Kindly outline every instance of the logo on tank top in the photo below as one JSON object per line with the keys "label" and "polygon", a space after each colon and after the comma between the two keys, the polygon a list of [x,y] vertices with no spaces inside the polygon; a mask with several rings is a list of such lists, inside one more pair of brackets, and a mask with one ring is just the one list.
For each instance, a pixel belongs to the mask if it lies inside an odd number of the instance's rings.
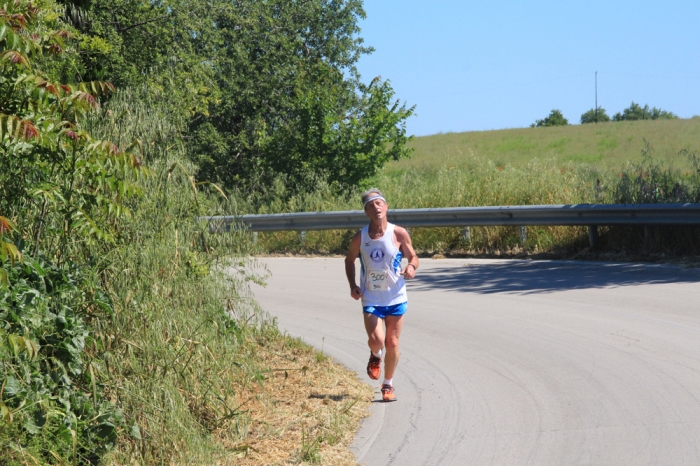
{"label": "logo on tank top", "polygon": [[369,256],[372,261],[378,263],[382,261],[385,256],[384,250],[380,248],[376,248],[372,250],[371,251],[369,255]]}

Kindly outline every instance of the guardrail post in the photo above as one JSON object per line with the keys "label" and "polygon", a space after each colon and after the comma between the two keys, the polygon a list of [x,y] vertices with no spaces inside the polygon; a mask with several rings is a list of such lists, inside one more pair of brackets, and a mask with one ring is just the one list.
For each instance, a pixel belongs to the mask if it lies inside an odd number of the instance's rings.
{"label": "guardrail post", "polygon": [[211,220],[209,220],[208,223],[208,227],[210,234],[213,234],[222,232],[221,224]]}
{"label": "guardrail post", "polygon": [[647,244],[651,243],[653,239],[654,233],[653,227],[651,226],[644,226],[644,239]]}
{"label": "guardrail post", "polygon": [[588,228],[588,233],[589,245],[591,248],[597,245],[599,237],[598,235],[597,226],[595,225],[589,225]]}
{"label": "guardrail post", "polygon": [[462,239],[465,241],[471,242],[471,240],[470,227],[468,226],[464,227],[463,227],[461,232],[462,236]]}
{"label": "guardrail post", "polygon": [[306,231],[299,231],[299,240],[302,244],[305,240],[306,238]]}
{"label": "guardrail post", "polygon": [[258,242],[258,232],[252,232],[252,242],[255,246]]}
{"label": "guardrail post", "polygon": [[519,226],[519,232],[520,240],[522,245],[525,245],[527,241],[527,231],[526,226]]}

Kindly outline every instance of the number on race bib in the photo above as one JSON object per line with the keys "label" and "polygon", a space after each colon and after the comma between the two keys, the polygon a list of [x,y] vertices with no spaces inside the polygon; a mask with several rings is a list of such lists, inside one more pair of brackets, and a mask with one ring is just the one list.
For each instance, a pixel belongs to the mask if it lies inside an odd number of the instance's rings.
{"label": "number on race bib", "polygon": [[388,272],[385,270],[369,270],[367,276],[367,289],[371,291],[384,291],[388,290]]}

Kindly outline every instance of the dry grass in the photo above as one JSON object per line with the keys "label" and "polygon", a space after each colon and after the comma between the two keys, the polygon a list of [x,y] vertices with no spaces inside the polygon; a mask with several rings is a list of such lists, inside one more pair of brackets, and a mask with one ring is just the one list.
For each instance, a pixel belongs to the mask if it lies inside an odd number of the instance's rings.
{"label": "dry grass", "polygon": [[317,353],[311,348],[295,339],[285,337],[259,350],[268,366],[265,383],[251,385],[247,390],[239,392],[237,403],[247,407],[247,434],[244,442],[237,444],[227,444],[228,435],[222,435],[221,440],[225,449],[236,452],[222,464],[255,465],[320,464],[329,465],[357,465],[353,454],[348,449],[362,418],[366,417],[373,394],[371,388],[360,381],[355,373],[336,363],[322,353]]}

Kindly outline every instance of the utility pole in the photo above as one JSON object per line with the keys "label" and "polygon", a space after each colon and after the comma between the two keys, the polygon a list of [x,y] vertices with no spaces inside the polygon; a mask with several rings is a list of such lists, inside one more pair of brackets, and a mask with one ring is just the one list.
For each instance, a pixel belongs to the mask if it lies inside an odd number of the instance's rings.
{"label": "utility pole", "polygon": [[595,113],[596,125],[598,122],[598,113],[597,94],[597,74],[598,72],[596,70],[595,75]]}

